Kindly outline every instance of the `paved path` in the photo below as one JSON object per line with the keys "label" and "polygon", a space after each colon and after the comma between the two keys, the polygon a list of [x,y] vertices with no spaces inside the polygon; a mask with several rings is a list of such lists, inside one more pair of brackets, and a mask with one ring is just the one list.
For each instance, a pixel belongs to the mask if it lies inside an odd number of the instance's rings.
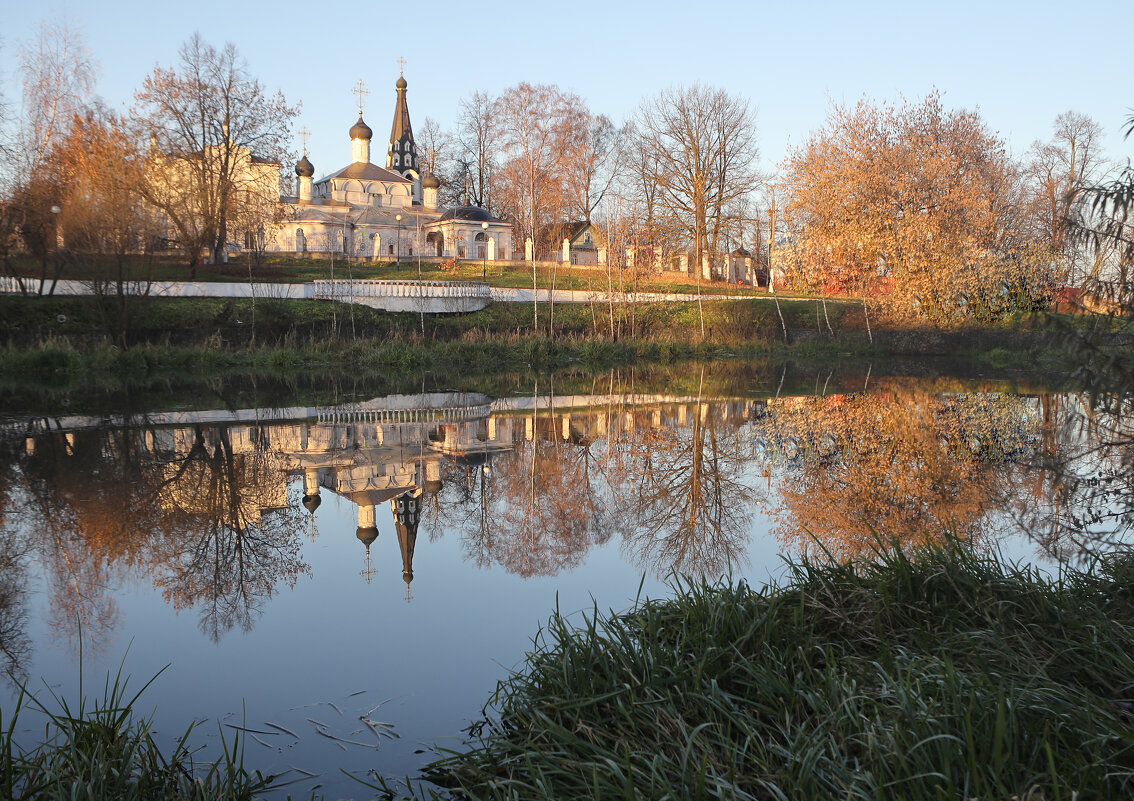
{"label": "paved path", "polygon": [[[148,294],[155,296],[178,297],[282,298],[310,299],[317,297],[316,283],[270,283],[155,281],[150,284]],[[731,296],[714,294],[638,292],[615,295],[615,303],[682,301],[695,301],[700,297],[713,300],[730,299],[749,299],[753,296]],[[393,281],[373,282],[358,281],[360,296],[362,284],[382,284],[390,287],[389,295],[392,302],[403,299],[406,287],[412,289],[416,297],[431,297],[430,286],[441,286],[444,282]],[[610,300],[605,292],[573,290],[554,290],[555,303],[576,304],[590,303],[605,304]],[[533,303],[533,289],[500,287],[490,287],[491,301],[506,303]],[[95,294],[89,282],[62,279],[56,284],[55,295],[78,296]],[[0,281],[0,293],[7,294],[19,293],[13,278],[3,277]],[[350,293],[345,289],[349,282],[339,281],[335,297],[348,302]],[[540,288],[537,295],[539,303],[552,300],[552,291]],[[374,305],[372,295],[366,298],[357,296],[356,301]],[[406,308],[390,308],[396,310],[419,311],[417,304]],[[136,285],[131,293],[146,294],[141,285]],[[31,286],[38,287],[38,281],[29,281]],[[438,300],[448,297],[446,293],[438,296]],[[453,309],[443,308],[437,310],[449,312]],[[466,286],[470,282],[455,282]],[[425,312],[435,311],[426,307]],[[326,296],[325,290],[318,295]]]}

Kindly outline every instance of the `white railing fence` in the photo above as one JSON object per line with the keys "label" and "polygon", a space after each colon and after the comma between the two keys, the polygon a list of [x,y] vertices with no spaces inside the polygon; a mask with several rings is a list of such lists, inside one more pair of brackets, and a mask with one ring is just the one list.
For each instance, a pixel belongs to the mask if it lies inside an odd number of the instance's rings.
{"label": "white railing fence", "polygon": [[340,280],[318,279],[314,283],[314,297],[332,299],[368,298],[470,298],[491,299],[490,287],[486,284],[470,282],[435,281],[353,280]]}

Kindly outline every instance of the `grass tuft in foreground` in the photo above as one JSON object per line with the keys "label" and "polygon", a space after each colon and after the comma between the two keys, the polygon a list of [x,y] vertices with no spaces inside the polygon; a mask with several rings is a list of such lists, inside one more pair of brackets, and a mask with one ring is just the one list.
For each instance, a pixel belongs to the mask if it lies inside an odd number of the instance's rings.
{"label": "grass tuft in foreground", "polygon": [[942,799],[1107,798],[1134,797],[1134,565],[1129,556],[1098,564],[1091,573],[1066,573],[1053,580],[954,543],[913,554],[892,553],[873,563],[793,565],[783,585],[756,591],[743,584],[682,584],[670,600],[646,600],[624,615],[589,614],[577,625],[556,614],[538,637],[523,667],[499,686],[462,752],[447,752],[426,771],[431,782],[479,798],[563,799],[568,798]]}
{"label": "grass tuft in foreground", "polygon": [[[186,744],[193,730],[190,726],[166,758],[153,739],[149,721],[136,718],[133,710],[141,693],[128,696],[126,682],[120,673],[112,680],[108,677],[102,698],[90,703],[81,693],[77,708],[53,695],[56,708],[52,710],[24,691],[7,719],[0,712],[0,798],[45,801],[93,801],[107,799],[138,801],[177,799],[184,801],[249,801],[280,785],[273,777],[245,770],[243,763],[243,745],[238,736],[228,741],[222,736],[223,755],[219,761],[202,765],[195,762],[193,750]],[[18,727],[27,725],[20,716],[38,712],[46,718],[43,740],[27,748],[17,742]]]}

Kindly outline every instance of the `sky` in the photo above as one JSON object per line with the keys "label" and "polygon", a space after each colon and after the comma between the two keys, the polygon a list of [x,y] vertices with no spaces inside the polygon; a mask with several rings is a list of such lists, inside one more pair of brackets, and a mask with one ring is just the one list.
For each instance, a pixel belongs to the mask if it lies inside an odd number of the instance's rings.
{"label": "sky", "polygon": [[0,46],[0,79],[5,100],[19,104],[17,56],[20,41],[32,38],[43,21],[65,17],[82,30],[101,71],[97,92],[109,106],[128,109],[135,91],[155,65],[174,66],[179,46],[195,32],[217,47],[231,41],[246,60],[251,74],[302,108],[294,127],[311,131],[307,150],[319,176],[350,162],[349,129],[358,115],[353,88],[361,78],[369,90],[364,117],[375,132],[380,157],[392,118],[400,58],[404,58],[411,118],[417,130],[427,116],[452,129],[462,100],[478,90],[496,94],[520,82],[556,84],[581,95],[595,113],[605,113],[619,124],[645,99],[672,87],[700,83],[745,99],[755,111],[762,172],[776,173],[789,151],[822,124],[832,102],[916,100],[937,89],[948,108],[978,108],[988,125],[1006,140],[1013,155],[1022,156],[1033,139],[1049,139],[1053,118],[1068,109],[1089,115],[1103,126],[1105,154],[1121,162],[1134,153],[1134,139],[1123,142],[1120,128],[1134,105],[1128,62],[1129,36],[1134,27],[1134,0],[1082,0],[1078,2],[825,2],[643,2],[579,0],[566,6],[533,2],[370,2],[307,4],[202,0],[170,4],[141,0],[45,0],[9,4]]}

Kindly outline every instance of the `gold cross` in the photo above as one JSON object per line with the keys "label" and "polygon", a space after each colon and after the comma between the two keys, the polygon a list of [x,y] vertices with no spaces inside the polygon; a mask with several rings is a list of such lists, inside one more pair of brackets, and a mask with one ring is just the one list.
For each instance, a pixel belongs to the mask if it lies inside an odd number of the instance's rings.
{"label": "gold cross", "polygon": [[300,128],[297,132],[301,138],[303,146],[303,155],[307,155],[307,145],[310,134],[310,132],[305,126]]}
{"label": "gold cross", "polygon": [[363,112],[364,98],[369,94],[369,90],[365,89],[362,81],[360,78],[357,85],[353,90],[350,90],[358,97],[359,111],[360,118]]}
{"label": "gold cross", "polygon": [[404,68],[406,61],[403,56],[398,58],[397,62],[399,65],[399,75],[404,78]]}

